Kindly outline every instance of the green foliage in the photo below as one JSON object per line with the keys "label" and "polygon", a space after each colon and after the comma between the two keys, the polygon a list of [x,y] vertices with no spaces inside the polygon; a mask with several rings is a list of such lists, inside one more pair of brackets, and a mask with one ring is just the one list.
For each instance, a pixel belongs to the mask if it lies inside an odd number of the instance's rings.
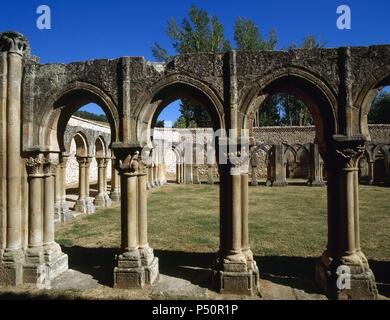
{"label": "green foliage", "polygon": [[95,121],[108,123],[109,122],[107,117],[105,114],[99,115],[90,112],[84,111],[79,110],[74,113],[75,116],[85,119]]}
{"label": "green foliage", "polygon": [[154,127],[160,128],[164,128],[165,126],[165,124],[163,120],[157,120]]}
{"label": "green foliage", "polygon": [[[217,16],[210,17],[207,11],[192,6],[188,13],[188,18],[184,18],[180,27],[176,20],[173,16],[169,21],[167,26],[166,33],[171,40],[176,54],[196,53],[205,52],[211,52],[215,53],[227,51],[231,49],[229,41],[224,37],[224,29]],[[162,48],[160,44],[156,42],[152,47],[153,56],[158,60],[163,61],[169,61],[172,57],[165,48]]]}
{"label": "green foliage", "polygon": [[234,30],[234,39],[239,50],[253,51],[268,50],[274,50],[278,40],[277,34],[275,29],[271,30],[269,34],[269,40],[264,40],[260,33],[258,26],[252,21],[246,18],[238,17],[235,23]]}
{"label": "green foliage", "polygon": [[281,125],[294,126],[307,126],[313,124],[313,119],[311,114],[309,110],[305,104],[300,100],[294,96],[287,94],[278,94],[278,100],[283,110],[282,112],[283,114],[281,118]]}
{"label": "green foliage", "polygon": [[180,105],[180,116],[173,126],[176,128],[195,128],[197,127],[201,128],[205,128],[212,127],[212,123],[211,119],[209,115],[202,105],[194,104],[187,100],[183,99]]}
{"label": "green foliage", "polygon": [[257,117],[258,117],[255,121],[255,126],[280,126],[281,124],[281,119],[278,101],[278,96],[274,95],[270,97],[263,103],[261,111],[257,113]]}
{"label": "green foliage", "polygon": [[377,95],[371,107],[368,117],[368,122],[371,124],[390,124],[390,92],[387,92],[383,90]]}

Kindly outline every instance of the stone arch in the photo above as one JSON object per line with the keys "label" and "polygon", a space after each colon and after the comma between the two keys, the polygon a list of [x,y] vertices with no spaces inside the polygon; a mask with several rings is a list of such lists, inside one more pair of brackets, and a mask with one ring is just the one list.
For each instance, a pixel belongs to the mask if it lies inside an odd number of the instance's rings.
{"label": "stone arch", "polygon": [[96,138],[95,143],[95,157],[98,158],[104,158],[108,156],[107,144],[103,136],[101,135],[100,135]]}
{"label": "stone arch", "polygon": [[154,84],[140,99],[135,108],[137,123],[135,135],[140,142],[144,145],[150,143],[150,131],[152,124],[156,121],[159,114],[165,107],[177,99],[184,98],[200,103],[208,112],[211,118],[215,130],[225,128],[224,111],[222,99],[208,86],[204,83],[188,76],[182,75],[170,75]]}
{"label": "stone arch", "polygon": [[89,153],[89,147],[88,142],[86,137],[83,133],[79,131],[73,137],[74,140],[76,145],[76,156],[79,157],[87,157]]}
{"label": "stone arch", "polygon": [[65,149],[63,138],[66,126],[70,118],[75,111],[84,105],[91,103],[95,103],[101,107],[106,114],[110,124],[112,141],[113,142],[119,141],[120,137],[119,133],[120,121],[117,107],[110,97],[101,89],[91,84],[77,81],[67,85],[61,90],[52,94],[45,106],[45,111],[44,115],[39,123],[39,143],[44,149],[54,151],[64,151]]}
{"label": "stone arch", "polygon": [[252,121],[253,113],[262,105],[266,98],[277,93],[286,93],[291,94],[300,99],[308,108],[312,114],[316,130],[316,136],[315,141],[318,143],[324,142],[325,137],[330,137],[339,131],[337,111],[337,101],[335,92],[326,82],[312,72],[304,68],[291,66],[272,71],[257,81],[243,96],[241,103],[241,108],[243,116],[242,128],[252,129]]}
{"label": "stone arch", "polygon": [[390,85],[390,60],[389,60],[379,68],[376,69],[364,84],[355,99],[354,104],[356,106],[360,109],[359,119],[361,134],[371,140],[371,139],[368,127],[368,115],[372,104],[380,89],[386,86]]}

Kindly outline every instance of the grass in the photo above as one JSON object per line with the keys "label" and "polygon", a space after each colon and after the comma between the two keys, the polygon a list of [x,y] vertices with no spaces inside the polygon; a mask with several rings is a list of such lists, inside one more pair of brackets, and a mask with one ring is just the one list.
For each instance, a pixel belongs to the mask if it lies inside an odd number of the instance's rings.
{"label": "grass", "polygon": [[[319,257],[326,246],[327,229],[326,212],[326,188],[312,188],[305,186],[291,186],[283,188],[268,188],[260,186],[249,188],[250,239],[252,251],[258,256]],[[219,189],[217,185],[169,185],[149,193],[148,204],[148,215],[149,241],[154,250],[161,250],[210,253],[218,251],[219,239]],[[390,204],[389,200],[390,189],[372,186],[360,186],[361,235],[362,249],[370,260],[390,261]],[[79,218],[69,223],[58,225],[56,239],[60,244],[67,247],[76,246],[91,248],[117,248],[120,243],[120,219],[119,208],[111,208],[99,211],[96,215]]]}

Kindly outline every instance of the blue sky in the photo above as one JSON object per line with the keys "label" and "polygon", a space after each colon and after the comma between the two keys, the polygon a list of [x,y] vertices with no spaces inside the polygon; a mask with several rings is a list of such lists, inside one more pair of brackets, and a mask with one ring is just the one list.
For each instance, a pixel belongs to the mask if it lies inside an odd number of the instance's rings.
{"label": "blue sky", "polygon": [[[188,0],[142,1],[116,0],[107,1],[75,0],[12,0],[2,2],[0,14],[0,30],[16,30],[26,35],[30,41],[33,53],[41,58],[41,63],[58,62],[67,62],[101,58],[116,58],[122,56],[144,56],[149,60],[153,60],[150,48],[154,41],[158,41],[165,47],[171,49],[169,40],[165,34],[166,23],[172,15],[181,21],[192,4],[209,11],[212,15],[217,14],[224,25],[226,36],[232,40],[234,20],[239,16],[249,18],[256,22],[264,36],[272,28],[276,28],[280,39],[278,47],[283,48],[294,42],[299,43],[305,35],[312,34],[325,40],[327,48],[348,45],[353,46],[390,43],[389,31],[390,27],[390,1],[384,0],[361,1],[363,0],[321,1],[304,0],[288,1],[283,0],[275,1],[247,0],[234,1],[218,0]],[[343,4],[349,5],[352,12],[352,30],[339,31],[336,27],[336,7]],[[52,11],[52,30],[40,30],[36,27],[37,7],[42,4],[49,5]],[[177,102],[174,107],[169,107],[160,115],[160,119],[173,120],[178,117]],[[91,105],[91,110],[97,109]]]}

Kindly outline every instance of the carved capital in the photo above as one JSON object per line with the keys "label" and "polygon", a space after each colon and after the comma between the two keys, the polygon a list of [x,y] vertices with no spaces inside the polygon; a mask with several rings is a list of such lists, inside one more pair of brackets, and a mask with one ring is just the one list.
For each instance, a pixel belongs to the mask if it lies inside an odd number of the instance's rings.
{"label": "carved capital", "polygon": [[47,160],[43,155],[39,154],[39,155],[29,157],[26,162],[26,167],[28,175],[34,177],[40,176],[44,176],[44,167],[47,166]]}
{"label": "carved capital", "polygon": [[243,151],[231,152],[233,153],[228,153],[228,162],[231,167],[230,171],[232,175],[238,175],[248,173],[250,160],[249,159],[249,154],[245,151],[247,150],[241,150]]}
{"label": "carved capital", "polygon": [[127,155],[127,156],[123,161],[121,160],[118,161],[117,164],[118,171],[123,174],[134,175],[141,175],[146,174],[145,170],[147,167],[143,162],[141,158],[140,153],[139,151],[135,151],[132,153]]}
{"label": "carved capital", "polygon": [[365,148],[364,144],[358,144],[360,145],[350,146],[351,147],[346,146],[339,148],[341,147],[336,147],[335,151],[336,155],[336,159],[339,163],[342,168],[345,169],[358,169],[358,165],[359,159],[363,156],[365,149]]}
{"label": "carved capital", "polygon": [[30,46],[28,41],[26,37],[19,33],[14,31],[8,31],[10,32],[6,32],[0,33],[0,52],[5,52],[16,53],[22,56],[30,56]]}

